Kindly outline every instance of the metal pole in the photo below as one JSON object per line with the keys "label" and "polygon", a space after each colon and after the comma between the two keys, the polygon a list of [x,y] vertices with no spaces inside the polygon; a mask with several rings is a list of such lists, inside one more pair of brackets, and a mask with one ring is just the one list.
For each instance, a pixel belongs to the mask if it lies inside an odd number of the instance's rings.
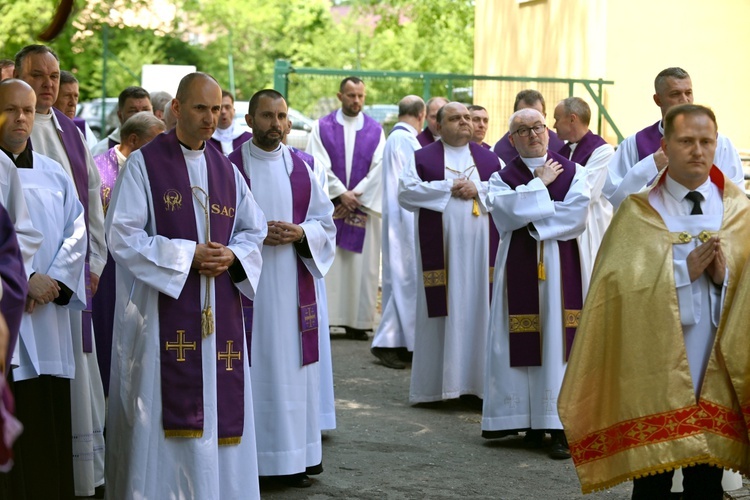
{"label": "metal pole", "polygon": [[106,86],[107,78],[107,66],[108,44],[108,24],[104,23],[103,26],[103,42],[102,65],[102,89],[101,102],[100,125],[100,139],[106,138],[106,107],[107,85]]}
{"label": "metal pole", "polygon": [[229,35],[228,58],[229,85],[230,91],[234,97],[235,95],[236,97],[235,90],[234,70],[233,65],[233,56],[232,35],[232,31],[233,30],[229,29]]}

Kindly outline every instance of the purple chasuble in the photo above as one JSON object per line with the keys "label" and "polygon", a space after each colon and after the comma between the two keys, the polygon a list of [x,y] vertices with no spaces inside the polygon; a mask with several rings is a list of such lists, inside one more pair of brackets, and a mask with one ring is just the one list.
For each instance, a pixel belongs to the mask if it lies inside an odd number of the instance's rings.
{"label": "purple chasuble", "polygon": [[[418,233],[422,263],[423,281],[427,305],[428,317],[443,317],[448,315],[447,293],[448,275],[445,259],[443,233],[442,213],[422,208],[419,212]],[[445,180],[445,159],[443,141],[437,141],[432,144],[415,151],[416,171],[423,181]],[[481,181],[488,181],[493,172],[500,171],[500,165],[493,153],[470,141],[469,148]],[[490,300],[492,292],[492,277],[494,273],[494,263],[499,242],[499,234],[491,218],[489,216],[489,256]]]}
{"label": "purple chasuble", "polygon": [[[507,165],[515,159],[518,155],[518,153],[514,146],[510,143],[508,131],[495,145],[494,150],[495,154]],[[549,140],[548,149],[552,151],[559,151],[565,144],[554,131],[548,128]]]}
{"label": "purple chasuble", "polygon": [[[300,256],[296,254],[298,299],[298,322],[301,336],[302,366],[314,363],[319,361],[319,338],[317,306],[314,278]],[[290,154],[293,163],[290,179],[293,203],[293,212],[292,223],[299,225],[305,222],[310,203],[312,186],[307,168],[302,158],[293,153]],[[249,346],[252,333],[253,301],[243,296],[243,314],[245,318],[245,327]],[[242,149],[238,147],[229,156],[229,160],[236,165],[247,183],[248,187],[252,190],[251,181],[244,169]]]}
{"label": "purple chasuble", "polygon": [[436,142],[434,136],[427,126],[417,135],[417,139],[422,148],[433,143]]}
{"label": "purple chasuble", "polygon": [[296,155],[309,165],[312,170],[315,171],[314,160],[313,156],[297,148],[292,146],[288,146],[291,152]]}
{"label": "purple chasuble", "polygon": [[20,325],[25,306],[28,289],[28,283],[22,255],[20,251],[14,226],[6,209],[0,203],[0,280],[2,288],[2,298],[0,302],[0,309],[6,321],[9,332],[8,347],[6,359],[6,376],[11,367],[11,360],[19,332]]}
{"label": "purple chasuble", "polygon": [[81,132],[83,135],[85,139],[86,136],[86,121],[83,119],[79,117],[74,117],[72,120],[76,126]]}
{"label": "purple chasuble", "polygon": [[[191,269],[178,299],[159,293],[159,320],[162,410],[162,419],[166,437],[202,437],[204,424],[201,313],[201,277],[196,269]],[[238,444],[243,433],[244,419],[244,371],[242,367],[243,333],[240,295],[227,272],[213,278],[215,296],[214,305],[217,380],[216,385],[219,445]],[[184,155],[174,130],[160,135],[141,149],[148,174],[157,235],[172,239],[199,240],[193,207],[195,201]],[[233,168],[228,159],[214,148],[203,146],[207,170],[210,217],[210,240],[228,246],[233,231],[236,206],[236,187]],[[199,200],[204,203],[202,192]],[[236,369],[234,361],[239,361]]]}
{"label": "purple chasuble", "polygon": [[585,166],[595,150],[603,145],[607,144],[605,140],[589,130],[576,144],[572,157],[570,143],[566,143],[557,153],[575,163]]}
{"label": "purple chasuble", "polygon": [[82,338],[83,352],[92,353],[92,296],[90,278],[89,257],[90,247],[88,173],[86,159],[88,151],[75,123],[63,113],[56,108],[50,108],[55,114],[62,131],[57,131],[68,157],[79,200],[84,208],[85,225],[89,240],[87,248],[85,267],[86,299],[86,307],[82,312]]}
{"label": "purple chasuble", "polygon": [[[337,110],[319,119],[319,126],[321,141],[329,156],[333,173],[346,186],[347,190],[352,190],[368,174],[374,153],[379,144],[382,128],[375,120],[363,114],[364,122],[362,129],[356,132],[351,168],[348,184],[346,177],[346,158],[344,128],[336,119]],[[357,209],[343,218],[333,218],[337,229],[336,240],[337,247],[357,253],[362,253],[366,223],[368,217],[366,213]],[[334,199],[334,205],[340,204],[340,200]]]}
{"label": "purple chasuble", "polygon": [[[513,231],[506,262],[506,274],[509,320],[510,363],[512,367],[542,366],[542,350],[539,285],[539,267],[543,262],[544,241],[539,242],[540,256],[537,261],[537,241],[531,235],[527,226]],[[581,270],[578,245],[575,238],[567,241],[558,241],[563,289],[563,308],[560,318],[564,321],[565,349],[564,358],[566,362],[571,350],[583,303]],[[563,201],[569,189],[576,172],[576,164],[549,150],[547,156],[563,165],[563,171],[547,188],[552,201]],[[513,189],[532,181],[534,175],[518,156],[500,172],[501,179]]]}
{"label": "purple chasuble", "polygon": [[659,129],[659,125],[662,121],[657,121],[656,123],[637,132],[635,138],[638,155],[638,161],[642,160],[648,156],[656,152],[661,146],[662,134]]}
{"label": "purple chasuble", "polygon": [[492,147],[488,144],[484,142],[483,141],[480,145],[484,148],[488,150],[492,149],[490,148]]}
{"label": "purple chasuble", "polygon": [[[92,300],[93,305],[92,318],[94,327],[93,334],[96,340],[96,349],[99,368],[105,396],[107,396],[109,387],[114,316],[115,300],[116,265],[109,251],[106,264],[100,277],[101,285]],[[102,183],[100,193],[104,214],[106,215],[112,192],[114,188],[119,171],[117,156],[114,146],[106,152],[96,156],[94,160],[100,175]]]}

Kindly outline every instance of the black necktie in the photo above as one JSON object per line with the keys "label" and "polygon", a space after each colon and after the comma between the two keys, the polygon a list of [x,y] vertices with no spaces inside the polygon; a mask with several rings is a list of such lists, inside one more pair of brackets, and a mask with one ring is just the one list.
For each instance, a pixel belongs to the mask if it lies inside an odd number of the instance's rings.
{"label": "black necktie", "polygon": [[691,191],[685,195],[685,199],[689,200],[693,203],[693,207],[690,215],[698,215],[703,214],[700,203],[704,198],[702,194],[696,191]]}

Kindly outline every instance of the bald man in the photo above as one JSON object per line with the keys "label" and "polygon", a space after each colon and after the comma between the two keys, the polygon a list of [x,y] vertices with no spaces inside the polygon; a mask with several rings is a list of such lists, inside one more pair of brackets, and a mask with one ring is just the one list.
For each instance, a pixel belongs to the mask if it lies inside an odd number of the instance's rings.
{"label": "bald man", "polygon": [[186,478],[193,478],[189,495],[195,498],[259,498],[259,492],[248,346],[243,323],[240,293],[254,299],[261,268],[261,247],[267,231],[265,219],[240,173],[221,152],[205,143],[216,129],[221,103],[221,89],[211,75],[193,72],[182,79],[171,108],[178,121],[174,131],[160,135],[130,156],[120,175],[107,213],[106,228],[117,276],[113,351],[121,354],[113,359],[109,409],[107,493],[113,498],[127,498],[137,491],[143,498],[167,498],[184,491]]}
{"label": "bald man", "polygon": [[72,432],[71,381],[76,375],[73,332],[70,321],[70,311],[79,311],[86,306],[86,290],[84,278],[86,239],[83,208],[77,197],[74,185],[59,163],[32,151],[27,144],[34,124],[36,97],[33,88],[21,80],[9,79],[0,83],[0,103],[5,119],[0,128],[0,148],[13,162],[18,173],[34,227],[44,234],[42,245],[34,255],[24,318],[21,324],[18,347],[13,358],[12,376],[18,416],[26,430],[15,446],[17,463],[12,472],[13,498],[72,498],[74,494],[74,450]]}

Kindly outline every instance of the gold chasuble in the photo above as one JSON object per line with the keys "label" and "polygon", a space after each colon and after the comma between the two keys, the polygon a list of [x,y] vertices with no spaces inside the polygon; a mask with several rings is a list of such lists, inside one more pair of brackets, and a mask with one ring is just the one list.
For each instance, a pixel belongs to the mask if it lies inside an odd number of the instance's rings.
{"label": "gold chasuble", "polygon": [[[670,233],[659,214],[648,202],[649,191],[630,196],[617,211],[601,245],[559,398],[558,408],[584,494],[606,488],[627,480],[684,466],[704,463],[749,473],[750,453],[747,429],[738,399],[728,376],[725,360],[718,347],[724,344],[726,320],[750,247],[750,204],[744,194],[714,166],[710,178],[723,192],[723,220],[718,233],[729,271],[728,286],[714,345],[707,367],[699,401],[695,397],[681,325],[673,268],[673,245],[691,238],[687,233]],[[743,336],[727,353],[735,365],[742,365],[742,382],[746,390],[744,404],[750,404],[750,351],[745,340],[746,322],[731,337]]]}

